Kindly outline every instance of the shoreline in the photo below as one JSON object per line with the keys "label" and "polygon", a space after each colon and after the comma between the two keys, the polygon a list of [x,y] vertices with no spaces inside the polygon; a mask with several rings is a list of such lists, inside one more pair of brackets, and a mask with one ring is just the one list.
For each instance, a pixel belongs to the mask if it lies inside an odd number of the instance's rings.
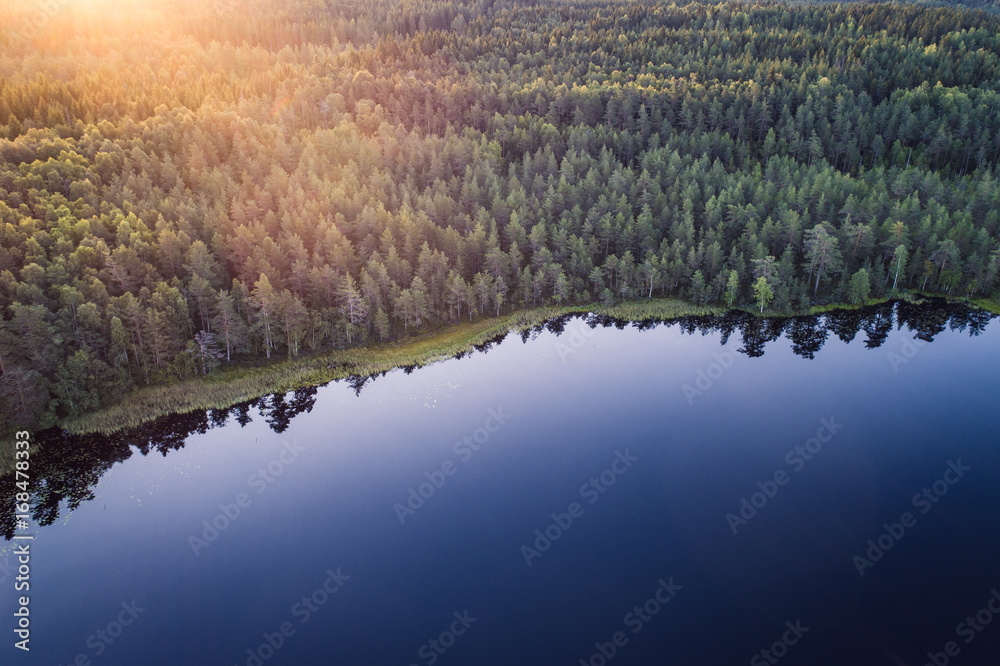
{"label": "shoreline", "polygon": [[[296,359],[289,359],[253,366],[227,368],[205,377],[141,389],[125,396],[118,402],[88,414],[59,422],[58,427],[72,434],[111,433],[142,425],[163,416],[206,409],[221,409],[270,394],[319,385],[353,376],[370,376],[405,367],[420,367],[455,357],[504,334],[526,330],[561,316],[592,313],[626,321],[657,320],[666,322],[688,316],[722,315],[731,311],[739,311],[759,317],[817,316],[831,311],[857,309],[898,300],[920,303],[926,298],[941,298],[935,295],[906,292],[896,299],[884,298],[869,299],[865,304],[839,304],[812,306],[808,312],[759,312],[754,308],[727,308],[723,306],[693,304],[679,299],[642,299],[609,306],[596,303],[519,310],[499,317],[485,317],[472,322],[450,323],[428,332],[389,343],[359,346]],[[947,300],[1000,314],[1000,304],[984,299],[973,301],[957,298]]]}

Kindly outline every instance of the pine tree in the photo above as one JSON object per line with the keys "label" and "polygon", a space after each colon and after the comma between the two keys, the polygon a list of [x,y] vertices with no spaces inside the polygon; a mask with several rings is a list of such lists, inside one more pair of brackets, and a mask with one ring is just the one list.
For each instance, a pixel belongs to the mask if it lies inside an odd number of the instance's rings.
{"label": "pine tree", "polygon": [[255,310],[258,320],[257,325],[263,332],[263,341],[266,357],[270,358],[272,349],[274,348],[271,331],[272,318],[276,309],[276,294],[267,276],[262,273],[253,290],[251,302]]}
{"label": "pine tree", "polygon": [[905,246],[901,244],[897,246],[893,254],[892,262],[894,275],[892,291],[895,292],[897,288],[897,284],[900,272],[905,272],[909,254]]}
{"label": "pine tree", "polygon": [[206,330],[202,330],[195,334],[195,343],[198,349],[199,359],[203,375],[205,375],[217,366],[222,355],[215,335]]}
{"label": "pine tree", "polygon": [[353,276],[348,273],[338,292],[341,311],[344,315],[346,322],[346,333],[349,344],[352,339],[352,334],[366,321],[368,316],[367,305],[358,290]]}
{"label": "pine tree", "polygon": [[220,289],[216,295],[215,315],[213,322],[215,329],[225,346],[226,361],[230,362],[234,351],[241,351],[247,346],[249,335],[249,330],[245,322],[238,314],[234,299],[230,292]]}
{"label": "pine tree", "polygon": [[374,326],[379,335],[380,341],[385,341],[389,334],[389,323],[387,315],[383,309],[379,308],[376,313],[374,319]]}
{"label": "pine tree", "polygon": [[837,238],[828,232],[826,223],[822,223],[805,232],[805,246],[810,268],[810,280],[814,272],[816,277],[814,291],[814,298],[817,293],[820,280],[827,275],[838,275],[842,269],[842,260]]}

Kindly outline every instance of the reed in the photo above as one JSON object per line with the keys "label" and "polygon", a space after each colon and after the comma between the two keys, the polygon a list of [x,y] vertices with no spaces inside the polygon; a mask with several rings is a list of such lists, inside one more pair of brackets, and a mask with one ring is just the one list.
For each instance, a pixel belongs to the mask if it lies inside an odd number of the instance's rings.
{"label": "reed", "polygon": [[628,301],[610,306],[602,304],[589,306],[587,309],[595,314],[606,315],[617,319],[629,321],[656,320],[668,320],[688,316],[722,315],[727,308],[713,306],[692,304],[678,299],[648,299],[637,301]]}
{"label": "reed", "polygon": [[810,307],[808,314],[817,315],[833,311],[854,310],[858,310],[867,307],[884,304],[892,300],[888,297],[880,297],[876,298],[871,298],[862,303],[854,304],[835,304],[819,305]]}
{"label": "reed", "polygon": [[319,385],[351,376],[372,376],[401,367],[425,365],[456,356],[509,331],[526,329],[567,313],[586,311],[587,307],[569,306],[536,309],[447,326],[434,332],[408,338],[399,342],[338,350],[320,355],[277,362],[258,367],[229,368],[217,371],[206,377],[146,388],[131,393],[115,404],[61,423],[61,427],[74,434],[97,432],[108,434],[139,425],[165,415],[205,409],[221,409],[266,395]]}
{"label": "reed", "polygon": [[994,314],[1000,315],[1000,301],[989,299],[978,299],[971,302],[980,308],[988,311]]}
{"label": "reed", "polygon": [[[142,389],[123,397],[119,402],[96,411],[62,422],[59,426],[74,434],[97,432],[107,434],[138,426],[162,416],[205,409],[222,409],[267,395],[318,385],[353,376],[367,377],[387,372],[400,367],[423,366],[454,357],[503,334],[522,331],[542,324],[550,319],[568,314],[589,312],[627,321],[659,320],[666,321],[687,316],[721,315],[727,311],[724,307],[696,305],[677,299],[647,299],[611,305],[590,304],[540,308],[446,326],[435,331],[387,344],[377,344],[334,351],[320,355],[276,362],[261,366],[228,368],[217,371],[206,377]],[[813,307],[807,314],[816,314],[855,306],[832,305]],[[983,300],[973,304],[1000,315],[1000,304]],[[0,447],[0,469],[8,469],[9,462],[5,463],[6,447]],[[904,292],[901,298],[918,302],[920,296]],[[889,299],[872,299],[868,305],[884,302]],[[758,313],[754,307],[747,312]]]}

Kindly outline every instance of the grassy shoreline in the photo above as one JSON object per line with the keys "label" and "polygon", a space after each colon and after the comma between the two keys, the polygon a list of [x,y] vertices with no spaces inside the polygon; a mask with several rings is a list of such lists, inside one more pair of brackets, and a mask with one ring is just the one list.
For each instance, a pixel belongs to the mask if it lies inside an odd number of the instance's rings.
{"label": "grassy shoreline", "polygon": [[[559,316],[589,312],[624,320],[671,320],[686,316],[724,314],[726,307],[697,305],[677,299],[651,299],[626,302],[614,305],[588,304],[538,308],[475,321],[447,325],[433,331],[399,341],[334,351],[314,356],[274,362],[260,366],[225,369],[207,377],[141,389],[124,397],[118,403],[60,423],[60,427],[73,434],[100,433],[109,434],[143,424],[165,415],[208,409],[222,409],[269,394],[317,385],[352,376],[369,376],[407,366],[419,367],[456,356],[505,333],[524,331]],[[863,305],[812,306],[809,312],[760,314],[756,308],[740,309],[758,316],[818,315],[832,310],[857,309]],[[985,300],[969,302],[962,299],[953,299],[1000,314],[1000,304]],[[900,298],[918,303],[923,295],[906,293]],[[865,305],[885,303],[889,298],[871,299]]]}
{"label": "grassy shoreline", "polygon": [[98,432],[106,434],[141,425],[161,416],[204,409],[222,409],[266,395],[321,384],[355,375],[368,376],[402,367],[415,366],[419,367],[456,356],[505,333],[522,331],[563,315],[592,312],[621,319],[652,318],[672,319],[689,315],[720,314],[725,309],[691,304],[675,299],[656,299],[651,301],[631,302],[609,307],[601,304],[591,304],[545,307],[443,326],[437,330],[386,344],[376,344],[334,351],[314,356],[273,362],[262,366],[224,369],[206,377],[141,389],[126,396],[116,404],[61,422],[60,427],[73,434]]}

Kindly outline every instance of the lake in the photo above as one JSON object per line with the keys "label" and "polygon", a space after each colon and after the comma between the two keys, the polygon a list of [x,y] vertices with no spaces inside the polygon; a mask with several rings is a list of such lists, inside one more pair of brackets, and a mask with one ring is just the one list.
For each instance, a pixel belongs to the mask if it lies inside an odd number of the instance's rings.
{"label": "lake", "polygon": [[13,648],[15,555],[12,478],[0,480],[3,501],[0,610],[7,624],[3,663],[107,665],[516,664],[994,664],[999,651],[1000,573],[1000,457],[996,400],[1000,394],[1000,327],[989,314],[941,303],[897,304],[817,317],[759,320],[744,314],[636,324],[570,317],[493,342],[461,358],[262,399],[233,409],[174,416],[114,437],[43,433],[33,469],[30,655]]}

